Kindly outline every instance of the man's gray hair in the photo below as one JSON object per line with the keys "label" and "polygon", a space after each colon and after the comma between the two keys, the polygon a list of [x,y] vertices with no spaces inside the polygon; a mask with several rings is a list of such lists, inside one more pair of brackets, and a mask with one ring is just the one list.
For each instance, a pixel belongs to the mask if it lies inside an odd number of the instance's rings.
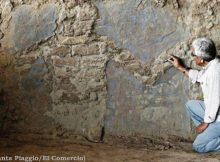
{"label": "man's gray hair", "polygon": [[193,47],[195,51],[195,55],[200,57],[206,61],[210,61],[214,59],[216,57],[217,53],[217,51],[214,43],[211,39],[205,38],[198,38],[193,41],[192,46]]}

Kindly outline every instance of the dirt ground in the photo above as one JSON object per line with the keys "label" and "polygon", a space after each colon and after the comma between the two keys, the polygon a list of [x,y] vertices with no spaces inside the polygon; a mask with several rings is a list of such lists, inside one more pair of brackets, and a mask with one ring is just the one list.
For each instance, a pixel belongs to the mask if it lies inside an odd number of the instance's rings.
{"label": "dirt ground", "polygon": [[[156,140],[146,139],[140,142],[127,142],[123,139],[118,140],[105,140],[101,143],[95,143],[89,142],[85,140],[79,139],[72,140],[66,139],[42,139],[39,137],[30,139],[27,137],[22,137],[18,136],[14,137],[8,136],[1,137],[0,144],[0,161],[4,161],[5,156],[13,158],[14,159],[10,161],[16,161],[14,156],[21,156],[19,161],[24,161],[21,157],[30,157],[39,158],[38,161],[75,161],[73,160],[63,160],[58,158],[63,157],[80,157],[85,159],[74,160],[78,162],[80,161],[93,162],[181,162],[220,162],[220,153],[213,153],[199,154],[195,152],[191,149],[191,142],[183,142],[179,141],[174,143]],[[43,160],[42,157],[45,156],[51,160]]]}

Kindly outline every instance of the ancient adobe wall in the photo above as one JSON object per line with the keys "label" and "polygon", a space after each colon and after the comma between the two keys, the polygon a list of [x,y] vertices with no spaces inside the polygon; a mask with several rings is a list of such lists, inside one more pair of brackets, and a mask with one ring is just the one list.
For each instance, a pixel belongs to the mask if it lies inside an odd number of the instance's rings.
{"label": "ancient adobe wall", "polygon": [[192,85],[188,79],[171,67],[169,63],[163,64],[163,60],[167,59],[169,54],[175,54],[184,59],[185,64],[195,67],[189,54],[190,45],[192,40],[197,37],[206,36],[214,40],[218,48],[220,47],[220,0],[197,1],[183,0],[108,0],[104,1],[98,0],[40,0],[36,1],[26,0],[0,0],[0,63],[1,75],[0,79],[1,97],[0,114],[1,132],[8,133],[36,134],[44,136],[61,137],[67,138],[76,135],[81,135],[93,141],[99,141],[104,131],[106,135],[127,136],[167,136],[174,135],[189,138],[193,136],[192,125],[184,109],[185,102],[189,99],[202,99],[201,92],[197,85]]}

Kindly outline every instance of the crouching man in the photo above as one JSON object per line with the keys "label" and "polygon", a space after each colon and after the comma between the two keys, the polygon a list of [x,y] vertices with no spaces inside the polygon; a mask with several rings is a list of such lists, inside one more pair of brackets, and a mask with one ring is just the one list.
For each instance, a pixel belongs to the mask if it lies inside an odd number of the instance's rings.
{"label": "crouching man", "polygon": [[173,55],[171,57],[169,60],[175,68],[179,70],[189,77],[192,83],[200,83],[204,97],[204,101],[198,100],[191,100],[186,103],[186,109],[190,116],[196,126],[196,131],[198,134],[193,144],[193,149],[201,153],[215,151],[220,151],[220,113],[219,109],[220,105],[220,61],[217,57],[217,51],[215,45],[212,40],[205,38],[198,38],[193,41],[192,46],[192,55],[196,64],[202,67],[201,71],[186,68],[181,62],[179,58]]}

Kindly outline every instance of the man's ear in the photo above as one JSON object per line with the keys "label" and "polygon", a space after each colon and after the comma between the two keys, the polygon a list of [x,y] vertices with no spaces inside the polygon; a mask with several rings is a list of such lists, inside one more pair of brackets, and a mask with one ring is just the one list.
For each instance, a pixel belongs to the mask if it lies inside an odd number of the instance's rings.
{"label": "man's ear", "polygon": [[202,64],[205,62],[202,58],[200,61],[201,65]]}

